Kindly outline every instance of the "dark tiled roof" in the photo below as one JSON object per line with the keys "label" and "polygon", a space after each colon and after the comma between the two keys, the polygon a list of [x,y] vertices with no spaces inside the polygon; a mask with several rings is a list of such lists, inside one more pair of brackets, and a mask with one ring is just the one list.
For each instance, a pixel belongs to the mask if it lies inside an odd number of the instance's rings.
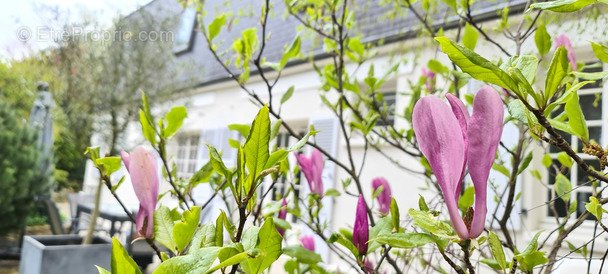
{"label": "dark tiled roof", "polygon": [[[393,19],[389,19],[387,14],[394,11],[392,5],[381,5],[376,0],[354,0],[357,4],[353,6],[356,16],[356,22],[353,31],[362,34],[365,39],[363,42],[373,42],[381,40],[391,42],[406,39],[414,36],[416,30],[421,27],[412,13],[404,9]],[[220,34],[214,39],[215,43],[223,41],[219,48],[220,52],[229,48],[235,38],[240,37],[243,30],[253,27],[259,27],[259,15],[261,11],[261,0],[241,0],[227,1],[231,4],[225,4],[224,0],[206,1],[205,8],[205,24],[210,24],[215,17],[223,12],[241,15],[235,17],[238,22],[232,22],[230,29],[223,28]],[[193,67],[186,70],[176,81],[187,81],[199,86],[228,80],[228,75],[207,48],[207,44],[202,34],[194,32],[192,48],[188,51],[178,55],[176,59],[193,63]],[[283,0],[272,0],[274,7],[267,23],[267,33],[272,34],[266,46],[264,55],[267,61],[275,61],[281,58],[284,46],[290,44],[295,38],[300,23],[294,18],[286,14]],[[521,12],[526,1],[518,0],[479,0],[472,5],[474,15],[482,21],[497,17],[497,12],[506,6],[512,7],[511,12]],[[172,16],[179,17],[183,8],[174,0],[155,0],[129,16],[133,16],[142,10],[161,16]],[[433,20],[436,24],[454,27],[458,22],[458,18],[446,16],[448,7],[441,3],[436,7]],[[302,43],[302,52],[310,52],[314,55],[323,55],[320,43],[315,43],[310,39],[305,39]],[[261,30],[257,33],[261,40]],[[255,74],[254,67],[250,73]],[[224,59],[230,58],[227,53]]]}

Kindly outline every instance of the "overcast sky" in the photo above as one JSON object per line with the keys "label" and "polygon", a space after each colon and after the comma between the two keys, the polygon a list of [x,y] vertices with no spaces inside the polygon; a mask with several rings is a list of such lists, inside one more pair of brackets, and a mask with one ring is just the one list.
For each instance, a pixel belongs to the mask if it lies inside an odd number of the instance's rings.
{"label": "overcast sky", "polygon": [[101,24],[109,25],[116,16],[120,14],[127,15],[146,3],[150,2],[150,0],[96,0],[98,1],[85,0],[0,0],[0,59],[13,58],[19,58],[29,53],[38,49],[47,47],[49,44],[43,40],[47,35],[38,33],[44,26],[52,28],[54,27],[49,25],[52,21],[51,15],[43,13],[45,6],[57,7],[65,16],[69,16],[69,20],[78,20],[84,14],[92,14]]}

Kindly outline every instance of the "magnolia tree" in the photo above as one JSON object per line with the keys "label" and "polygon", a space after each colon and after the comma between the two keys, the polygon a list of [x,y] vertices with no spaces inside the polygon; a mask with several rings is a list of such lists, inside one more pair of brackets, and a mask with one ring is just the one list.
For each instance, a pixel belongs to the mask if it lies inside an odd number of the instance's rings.
{"label": "magnolia tree", "polygon": [[[300,238],[301,244],[287,245],[282,236],[292,227],[285,220],[290,213],[327,243],[343,270],[367,273],[422,271],[470,273],[491,271],[515,273],[552,272],[559,260],[569,256],[556,256],[568,237],[591,215],[601,228],[608,232],[602,221],[604,199],[600,182],[608,182],[608,177],[588,165],[561,134],[565,132],[577,137],[583,144],[582,151],[598,159],[604,169],[607,154],[601,145],[591,140],[577,91],[583,86],[604,78],[608,73],[583,73],[584,66],[576,63],[572,47],[566,35],[553,39],[544,27],[556,14],[605,7],[592,1],[560,1],[525,4],[526,15],[510,19],[506,7],[494,31],[504,33],[513,48],[495,40],[473,17],[474,1],[444,1],[448,11],[462,21],[454,32],[444,33],[441,23],[431,21],[436,1],[383,1],[396,10],[406,10],[415,15],[421,26],[420,34],[444,52],[451,62],[429,61],[419,81],[410,85],[410,103],[404,110],[389,110],[379,90],[390,75],[375,78],[372,67],[363,84],[347,73],[346,63],[362,65],[375,55],[377,45],[361,43],[353,28],[357,26],[356,5],[347,0],[325,1],[285,1],[287,16],[296,18],[307,32],[320,37],[330,62],[318,63],[311,59],[323,84],[322,100],[336,116],[348,158],[343,162],[334,157],[310,138],[319,132],[312,128],[303,136],[281,117],[281,104],[289,100],[294,89],[285,92],[278,106],[272,99],[281,72],[289,61],[306,55],[301,50],[302,38],[298,35],[276,62],[266,62],[267,24],[271,20],[274,6],[268,1],[262,2],[259,25],[246,30],[225,51],[219,52],[218,34],[231,22],[230,14],[220,14],[209,23],[204,20],[205,2],[198,3],[200,29],[208,44],[208,48],[218,62],[260,109],[250,126],[238,127],[247,141],[231,143],[238,150],[235,168],[227,168],[219,151],[209,145],[210,161],[187,180],[179,179],[167,153],[166,145],[179,129],[188,113],[184,107],[173,107],[163,118],[152,117],[145,94],[139,114],[144,136],[150,144],[118,157],[99,157],[98,150],[90,149],[92,158],[106,186],[114,193],[124,179],[112,183],[110,175],[124,162],[140,202],[138,214],[132,217],[140,237],[152,246],[162,262],[155,273],[264,272],[270,268],[291,273],[311,272],[318,273],[333,272],[316,252],[314,240],[308,236]],[[572,186],[566,176],[575,162],[591,179],[592,195],[585,203],[586,210],[575,218],[555,218],[554,229],[538,233],[525,242],[517,243],[509,224],[518,196],[519,175],[527,169],[533,157],[531,142],[552,146],[562,151],[558,163],[543,159],[544,165],[562,175],[553,186],[547,185],[553,197],[545,206],[557,215],[558,199],[569,203]],[[399,209],[387,181],[381,177],[373,179],[373,197],[366,197],[360,175],[366,161],[353,161],[351,138],[357,134],[366,137],[364,146],[381,152],[389,147],[420,161],[429,185],[441,198],[429,204],[421,197],[418,209]],[[324,196],[349,195],[358,197],[354,222],[335,232],[319,216]],[[203,206],[195,206],[190,190],[200,182],[208,183],[215,189],[211,198],[222,196],[230,210],[221,213],[215,222],[200,223],[200,213],[211,201],[197,201]],[[293,175],[300,170],[306,178],[310,192],[306,197],[299,197],[294,190],[278,201],[262,204],[271,189],[261,190],[262,182],[286,178],[294,189]],[[324,189],[321,175],[325,159],[333,162],[348,175],[342,189]],[[115,239],[112,257],[112,273],[140,270]],[[160,180],[168,181],[180,205],[176,208],[157,205]],[[474,49],[481,34],[503,57],[499,60],[488,60],[476,53]],[[505,188],[488,194],[488,179],[491,168],[509,178]],[[267,101],[254,92],[248,84],[250,73],[254,68],[266,86]],[[407,125],[401,129],[390,125],[382,130],[373,126],[380,121],[387,122],[391,111],[401,114]],[[500,141],[505,124],[513,124],[518,131],[517,141],[511,148]],[[290,147],[277,147],[272,144],[281,128],[300,141]],[[460,90],[470,78],[488,83],[473,95],[460,96]],[[590,45],[599,60],[608,63],[608,48],[592,41]],[[291,166],[286,157],[306,145],[313,147],[310,156],[296,154],[297,166]],[[521,45],[533,36],[538,52],[528,55],[521,55]],[[594,250],[568,243],[572,250],[591,262]],[[504,210],[489,212],[486,203],[488,195],[494,195]],[[577,202],[570,201],[566,216],[575,213]],[[551,59],[547,70],[539,66],[542,59]],[[373,198],[379,205],[379,213],[371,210]],[[463,182],[468,174],[473,186],[466,188]],[[506,151],[504,157],[496,157],[499,146]],[[157,162],[162,163],[162,179],[158,177]],[[553,45],[556,49],[552,57],[547,55]],[[385,154],[397,167],[402,164]],[[587,238],[591,244],[596,235]],[[539,179],[540,173],[530,170]]]}

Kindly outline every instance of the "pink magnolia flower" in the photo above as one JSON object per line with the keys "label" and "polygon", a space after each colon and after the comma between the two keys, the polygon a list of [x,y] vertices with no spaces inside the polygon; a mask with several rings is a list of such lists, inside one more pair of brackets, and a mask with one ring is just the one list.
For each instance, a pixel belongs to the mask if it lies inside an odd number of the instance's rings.
{"label": "pink magnolia flower", "polygon": [[356,211],[355,220],[353,228],[353,243],[358,250],[361,255],[365,255],[368,249],[369,231],[369,226],[368,221],[367,210],[365,201],[362,195],[360,193]]}
{"label": "pink magnolia flower", "polygon": [[312,152],[310,157],[307,157],[296,152],[294,154],[300,167],[306,178],[311,192],[323,196],[323,183],[322,179],[323,165],[324,167],[322,154],[316,148]]}
{"label": "pink magnolia flower", "polygon": [[[283,198],[281,208],[283,208],[279,211],[278,216],[278,218],[284,220],[286,219],[287,210],[286,208],[287,204],[285,198]],[[277,229],[277,230],[280,234],[282,237],[284,234],[284,229],[278,228]]]}
{"label": "pink magnolia flower", "polygon": [[568,59],[571,64],[573,71],[577,71],[577,65],[575,57],[573,48],[570,40],[565,34],[561,34],[555,41],[555,47],[556,49],[562,46],[567,50],[567,53]]}
{"label": "pink magnolia flower", "polygon": [[315,250],[315,245],[314,238],[311,236],[302,236],[300,239],[303,247],[306,249],[314,252]]}
{"label": "pink magnolia flower", "polygon": [[139,235],[148,238],[153,237],[154,233],[154,222],[153,215],[155,210],[158,197],[159,181],[157,170],[157,164],[156,157],[150,152],[140,145],[129,154],[124,151],[121,152],[122,159],[130,175],[133,187],[140,204],[139,210],[136,219],[136,229]]}
{"label": "pink magnolia flower", "polygon": [[363,260],[364,267],[363,268],[363,269],[365,273],[374,273],[374,264],[367,258]]}
{"label": "pink magnolia flower", "polygon": [[[452,108],[436,96],[428,96],[419,100],[414,108],[413,115],[413,127],[421,150],[427,158],[441,188],[450,217],[451,223],[460,238],[469,239],[478,237],[483,230],[487,211],[486,198],[488,176],[493,163],[502,132],[503,126],[503,105],[498,93],[488,86],[484,86],[478,92],[474,99],[473,108],[473,114],[470,116],[464,104],[457,98],[449,93],[446,96]],[[462,181],[466,166],[473,182],[475,191],[475,204],[472,219],[465,222],[459,213],[457,205]]]}
{"label": "pink magnolia flower", "polygon": [[382,177],[379,177],[372,180],[372,188],[373,188],[375,192],[380,186],[384,186],[382,191],[377,198],[378,199],[379,207],[379,211],[383,214],[388,214],[390,210],[391,198],[391,190],[389,185],[386,179]]}
{"label": "pink magnolia flower", "polygon": [[431,91],[434,85],[435,77],[435,73],[425,67],[422,67],[422,76],[425,77],[426,77],[425,84],[427,90],[430,91]]}

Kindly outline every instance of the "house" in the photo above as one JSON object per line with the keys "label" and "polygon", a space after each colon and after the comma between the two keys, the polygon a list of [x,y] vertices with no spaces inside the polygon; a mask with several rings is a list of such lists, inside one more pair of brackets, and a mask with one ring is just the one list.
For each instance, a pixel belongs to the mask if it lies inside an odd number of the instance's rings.
{"label": "house", "polygon": [[[178,176],[190,176],[209,160],[206,142],[224,151],[224,160],[228,166],[234,165],[237,153],[228,143],[229,138],[244,141],[238,133],[227,128],[231,124],[250,124],[259,107],[250,101],[251,97],[237,85],[209,51],[203,35],[194,30],[198,28],[193,9],[184,9],[172,0],[156,0],[141,8],[160,16],[175,16],[180,18],[174,49],[176,59],[191,60],[194,64],[193,69],[176,80],[190,79],[197,83],[194,87],[176,91],[172,103],[159,106],[159,111],[170,105],[187,105],[188,117],[178,135],[174,137],[170,152],[178,168]],[[272,99],[276,106],[283,95],[291,86],[295,87],[293,95],[281,108],[281,117],[295,132],[306,132],[311,124],[320,132],[314,140],[340,162],[348,162],[351,156],[357,166],[364,158],[366,163],[360,177],[368,204],[372,196],[371,182],[374,177],[383,176],[389,181],[394,197],[403,213],[409,208],[417,208],[419,195],[423,195],[430,204],[441,200],[430,188],[418,160],[388,145],[381,146],[383,154],[365,147],[365,138],[355,135],[346,144],[335,115],[323,102],[319,95],[323,94],[332,100],[335,95],[321,90],[322,83],[312,65],[304,60],[290,62],[275,87]],[[399,112],[409,105],[410,81],[417,82],[421,74],[420,68],[431,59],[449,61],[444,53],[426,37],[417,36],[420,25],[413,14],[406,10],[395,11],[396,17],[390,21],[387,17],[393,10],[392,5],[380,5],[374,1],[355,1],[356,18],[355,33],[362,33],[363,43],[380,43],[377,47],[378,54],[358,67],[354,62],[346,65],[346,72],[363,81],[373,63],[375,75],[382,75],[398,62],[398,69],[381,90],[388,107],[397,111],[389,120],[395,127],[407,129],[408,125]],[[531,145],[525,149],[534,156],[528,170],[518,176],[517,202],[508,227],[515,232],[517,247],[523,250],[534,233],[541,230],[550,231],[555,228],[555,213],[547,208],[556,174],[543,166],[542,160],[546,150],[553,161],[558,161],[558,151],[531,139],[525,139]],[[554,18],[546,27],[552,37],[565,33],[571,38],[577,60],[586,63],[597,63],[588,41],[605,41],[605,18],[588,19],[570,16]],[[230,21],[228,31],[224,28],[215,41],[223,41],[218,52],[229,48],[233,39],[240,36],[242,30],[258,25],[260,19],[256,17],[260,3],[252,0],[240,0],[225,4],[221,1],[206,2],[204,19],[207,25],[222,11],[241,15]],[[525,15],[526,1],[479,1],[474,4],[472,15],[505,51],[516,54],[515,44],[499,32],[490,31],[500,24],[500,11],[507,6],[513,22],[519,22]],[[603,111],[608,99],[603,95],[608,89],[601,83],[588,86],[579,92],[584,114],[587,119],[591,138],[603,145],[608,143],[608,114]],[[280,58],[284,45],[289,45],[301,28],[296,18],[285,15],[284,1],[273,1],[274,11],[268,20],[268,31],[272,34],[265,50],[267,60],[274,61]],[[342,193],[340,197],[325,197],[321,216],[329,225],[327,232],[350,227],[353,222],[356,197]],[[581,170],[574,167],[569,177],[574,187],[570,196],[577,201],[575,213],[569,218],[575,218],[583,212],[591,190]],[[502,195],[508,179],[497,170],[490,173],[491,185],[488,196],[489,212],[501,212],[504,208],[495,202],[495,194]],[[325,189],[334,188],[342,190],[342,181],[349,177],[346,171],[326,160],[323,176]],[[448,37],[462,22],[458,18],[446,16],[447,6],[437,3],[433,28],[441,26]],[[567,238],[576,248],[588,243],[591,235],[599,235],[596,223],[590,219]],[[302,42],[302,51],[314,57],[317,66],[321,67],[330,60],[316,39],[309,37]],[[246,86],[265,102],[269,100],[266,87],[259,74],[253,71]],[[480,36],[476,51],[488,59],[505,58],[504,53]],[[503,132],[503,145],[510,148],[519,141],[519,129],[508,123]],[[317,250],[329,265],[335,264],[339,261],[317,236],[316,241]],[[193,192],[196,201],[203,201],[210,197],[212,191],[204,184]],[[312,234],[310,229],[294,220],[293,238],[287,240],[295,243],[298,234]],[[521,54],[536,54],[534,39],[530,38],[521,45]],[[282,130],[276,142],[280,146],[288,146],[296,140]],[[595,252],[608,249],[608,237],[600,236],[594,242]],[[460,92],[474,94],[483,83],[471,80]],[[202,214],[206,220],[212,220],[224,206],[218,201],[214,208]],[[560,271],[579,266],[584,260],[561,260]],[[566,216],[566,208],[559,199],[556,206],[558,218]],[[309,191],[302,176],[298,189],[301,198]],[[499,155],[509,169],[509,154],[501,147]],[[565,136],[579,152],[581,146],[576,138]],[[138,136],[138,124],[134,122],[129,136]],[[133,197],[128,187],[123,186],[121,195]],[[599,163],[589,156],[583,156],[591,164],[599,167]],[[144,138],[129,137],[134,146]],[[487,227],[496,227],[495,221],[488,217]],[[389,158],[396,160],[409,171],[397,167]],[[570,249],[565,244],[560,256],[570,253]],[[608,68],[601,63],[593,69],[602,71]],[[530,170],[537,170],[540,178],[534,177]],[[267,70],[268,76],[275,78],[277,74]],[[541,69],[536,77],[544,80]],[[351,147],[352,156],[347,153],[347,146]],[[540,64],[548,67],[549,59]],[[275,190],[282,193],[280,183]],[[290,155],[290,162],[295,163],[294,156]],[[274,198],[267,196],[267,203]],[[89,185],[96,181],[88,180]]]}

